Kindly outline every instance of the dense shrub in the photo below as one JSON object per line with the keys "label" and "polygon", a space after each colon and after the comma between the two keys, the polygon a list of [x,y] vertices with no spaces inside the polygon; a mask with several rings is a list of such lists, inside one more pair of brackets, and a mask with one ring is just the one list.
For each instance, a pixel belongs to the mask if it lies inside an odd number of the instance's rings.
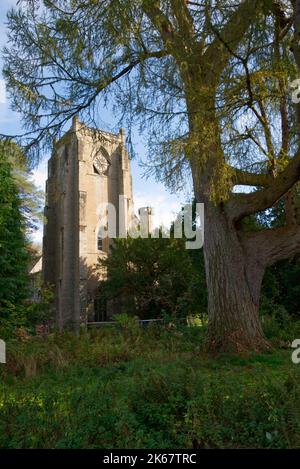
{"label": "dense shrub", "polygon": [[271,315],[280,321],[284,312],[289,316],[295,320],[300,320],[300,257],[297,256],[292,259],[280,262],[268,269],[264,279],[261,300],[261,311],[262,315]]}
{"label": "dense shrub", "polygon": [[136,238],[116,239],[112,247],[110,257],[99,259],[99,268],[106,270],[108,277],[107,281],[100,282],[99,296],[109,301],[117,301],[119,311],[127,314],[136,315],[140,318],[156,318],[166,314],[175,317],[184,317],[190,314],[206,314],[206,291],[203,256],[201,252],[191,254],[185,247],[186,239],[176,239],[172,238]]}

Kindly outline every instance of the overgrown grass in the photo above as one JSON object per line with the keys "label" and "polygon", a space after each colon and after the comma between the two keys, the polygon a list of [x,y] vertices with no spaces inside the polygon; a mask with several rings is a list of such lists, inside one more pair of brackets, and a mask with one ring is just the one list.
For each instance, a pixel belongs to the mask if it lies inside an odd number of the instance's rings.
{"label": "overgrown grass", "polygon": [[23,342],[13,340],[8,343],[8,365],[2,367],[0,394],[0,446],[11,448],[255,448],[300,448],[300,367],[291,363],[291,350],[276,350],[269,354],[238,357],[229,356],[209,357],[202,351],[203,328],[196,327],[168,329],[159,327],[140,329],[126,324],[119,328],[107,328],[80,334],[54,334],[46,338],[36,338]]}

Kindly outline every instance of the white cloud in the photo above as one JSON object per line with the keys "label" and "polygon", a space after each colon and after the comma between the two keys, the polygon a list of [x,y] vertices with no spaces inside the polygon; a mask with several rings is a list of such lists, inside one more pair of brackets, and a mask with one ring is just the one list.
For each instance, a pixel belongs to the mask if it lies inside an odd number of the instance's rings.
{"label": "white cloud", "polygon": [[31,233],[30,236],[31,241],[36,245],[42,245],[43,237],[43,227],[41,226],[40,225],[39,229]]}
{"label": "white cloud", "polygon": [[45,185],[47,177],[47,160],[44,160],[44,161],[40,163],[38,167],[32,171],[32,178],[35,184],[39,189],[44,190],[45,190]]}
{"label": "white cloud", "polygon": [[6,102],[6,94],[5,81],[1,79],[0,80],[0,104],[5,104]]}

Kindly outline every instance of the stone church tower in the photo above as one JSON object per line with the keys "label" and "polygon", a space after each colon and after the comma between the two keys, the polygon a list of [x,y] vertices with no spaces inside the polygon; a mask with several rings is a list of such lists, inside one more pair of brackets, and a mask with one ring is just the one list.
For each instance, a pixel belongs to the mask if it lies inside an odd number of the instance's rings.
{"label": "stone church tower", "polygon": [[[108,210],[103,209],[106,203],[112,203],[116,210],[116,235],[121,229],[118,220],[120,210],[128,214],[133,213],[132,183],[129,157],[125,147],[125,137],[123,129],[118,135],[88,128],[75,118],[71,128],[54,146],[53,154],[48,163],[48,179],[46,185],[46,197],[44,237],[43,244],[43,281],[54,286],[55,292],[55,304],[57,325],[61,328],[76,327],[87,320],[106,320],[105,312],[97,315],[97,305],[96,288],[99,275],[94,268],[99,256],[108,255],[111,239],[99,237],[99,231],[107,226]],[[125,195],[120,200],[119,195]]]}

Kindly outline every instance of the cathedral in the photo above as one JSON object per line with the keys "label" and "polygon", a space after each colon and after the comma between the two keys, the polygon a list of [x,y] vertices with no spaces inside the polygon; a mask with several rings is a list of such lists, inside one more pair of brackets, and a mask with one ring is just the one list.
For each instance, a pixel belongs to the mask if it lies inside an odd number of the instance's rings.
{"label": "cathedral", "polygon": [[[109,236],[103,237],[103,231],[108,230],[108,210],[104,208],[109,205],[115,207],[116,217],[116,236],[127,230],[127,226],[120,226],[120,219],[130,223],[135,216],[133,210],[132,180],[129,156],[125,146],[125,134],[123,128],[116,134],[88,128],[75,117],[70,129],[59,141],[55,142],[52,155],[48,164],[48,178],[46,184],[45,220],[43,243],[42,271],[43,283],[52,285],[54,289],[56,320],[58,328],[76,328],[81,324],[90,321],[106,320],[112,306],[99,307],[101,300],[98,296],[98,283],[101,275],[95,268],[99,257],[109,255],[110,246],[113,241]],[[139,212],[148,215],[150,226],[151,210],[145,207]]]}

